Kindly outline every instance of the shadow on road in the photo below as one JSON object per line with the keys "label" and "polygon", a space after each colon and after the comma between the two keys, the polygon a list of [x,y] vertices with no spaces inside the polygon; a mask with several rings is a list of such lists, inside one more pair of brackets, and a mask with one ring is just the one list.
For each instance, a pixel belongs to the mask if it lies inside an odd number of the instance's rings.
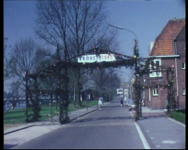
{"label": "shadow on road", "polygon": [[18,146],[16,145],[8,144],[4,144],[4,149],[9,149],[13,147]]}
{"label": "shadow on road", "polygon": [[[120,104],[119,105],[109,106],[104,106],[100,107],[105,109],[108,108],[112,108],[121,107]],[[127,106],[124,106],[121,108],[125,107]]]}
{"label": "shadow on road", "polygon": [[152,116],[142,116],[142,119],[141,120],[147,119],[151,119],[156,118],[167,117],[164,115],[154,115]]}
{"label": "shadow on road", "polygon": [[132,117],[130,116],[127,116],[123,117],[106,117],[94,118],[90,118],[79,120],[72,123],[76,123],[87,122],[96,121],[103,120],[101,121],[110,120],[119,120],[132,119]]}

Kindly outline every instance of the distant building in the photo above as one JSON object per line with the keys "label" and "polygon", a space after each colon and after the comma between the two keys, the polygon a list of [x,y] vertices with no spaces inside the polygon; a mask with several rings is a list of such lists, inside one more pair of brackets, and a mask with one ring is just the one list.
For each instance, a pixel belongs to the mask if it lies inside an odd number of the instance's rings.
{"label": "distant building", "polygon": [[118,88],[117,91],[117,95],[123,95],[124,93],[124,92],[123,88]]}

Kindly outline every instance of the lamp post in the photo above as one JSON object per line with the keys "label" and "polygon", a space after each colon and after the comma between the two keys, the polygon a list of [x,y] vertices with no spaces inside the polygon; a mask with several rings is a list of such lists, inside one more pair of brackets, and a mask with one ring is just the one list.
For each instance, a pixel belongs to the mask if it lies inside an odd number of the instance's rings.
{"label": "lamp post", "polygon": [[139,88],[139,83],[140,81],[138,64],[137,63],[139,55],[138,46],[138,38],[136,34],[132,31],[128,29],[114,25],[110,24],[107,24],[110,26],[121,30],[125,30],[131,32],[134,36],[135,37],[134,42],[135,40],[134,52],[135,68],[135,89],[137,90],[136,93],[138,95],[135,95],[136,101],[136,117],[137,115],[136,121],[139,116],[142,117],[142,112],[141,108],[142,109],[140,101],[141,95],[139,91],[137,91],[142,89],[137,89],[138,86]]}
{"label": "lamp post", "polygon": [[135,36],[135,40],[139,41],[138,40],[138,38],[136,34],[132,31],[128,29],[114,25],[110,24],[107,24],[110,26],[121,30],[125,30],[130,32]]}

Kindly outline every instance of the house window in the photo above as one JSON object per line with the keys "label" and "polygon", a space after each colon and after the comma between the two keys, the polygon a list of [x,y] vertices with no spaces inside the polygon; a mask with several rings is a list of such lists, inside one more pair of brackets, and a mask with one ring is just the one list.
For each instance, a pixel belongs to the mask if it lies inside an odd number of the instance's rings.
{"label": "house window", "polygon": [[153,89],[153,96],[158,96],[158,88],[154,88],[156,89]]}
{"label": "house window", "polygon": [[184,63],[182,63],[182,69],[186,69],[186,64]]}
{"label": "house window", "polygon": [[156,59],[155,63],[159,68],[159,65],[160,61],[158,59],[157,61]]}
{"label": "house window", "polygon": [[158,70],[158,67],[161,66],[161,59],[154,59],[153,61],[155,65],[153,68],[155,69],[153,70],[152,69],[152,65],[150,65],[150,71],[152,71],[149,75],[149,77],[162,77],[162,73],[158,71],[156,72],[155,70]]}
{"label": "house window", "polygon": [[182,93],[182,95],[186,95],[186,90],[187,89],[183,88]]}

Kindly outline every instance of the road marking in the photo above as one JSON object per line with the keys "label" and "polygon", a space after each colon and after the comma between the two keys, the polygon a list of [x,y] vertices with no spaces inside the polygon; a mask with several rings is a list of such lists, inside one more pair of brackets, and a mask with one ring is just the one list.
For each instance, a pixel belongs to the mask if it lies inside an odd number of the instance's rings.
{"label": "road marking", "polygon": [[173,141],[162,141],[162,143],[169,144],[175,144],[177,142]]}
{"label": "road marking", "polygon": [[[134,122],[135,125],[141,140],[145,149],[151,149],[151,148],[148,143],[140,128],[139,125],[138,126],[136,122]],[[133,115],[131,111],[130,113],[133,118]]]}
{"label": "road marking", "polygon": [[145,137],[142,132],[140,128],[137,124],[138,123],[134,122],[135,125],[141,140],[145,149],[151,149],[146,139],[145,138]]}

